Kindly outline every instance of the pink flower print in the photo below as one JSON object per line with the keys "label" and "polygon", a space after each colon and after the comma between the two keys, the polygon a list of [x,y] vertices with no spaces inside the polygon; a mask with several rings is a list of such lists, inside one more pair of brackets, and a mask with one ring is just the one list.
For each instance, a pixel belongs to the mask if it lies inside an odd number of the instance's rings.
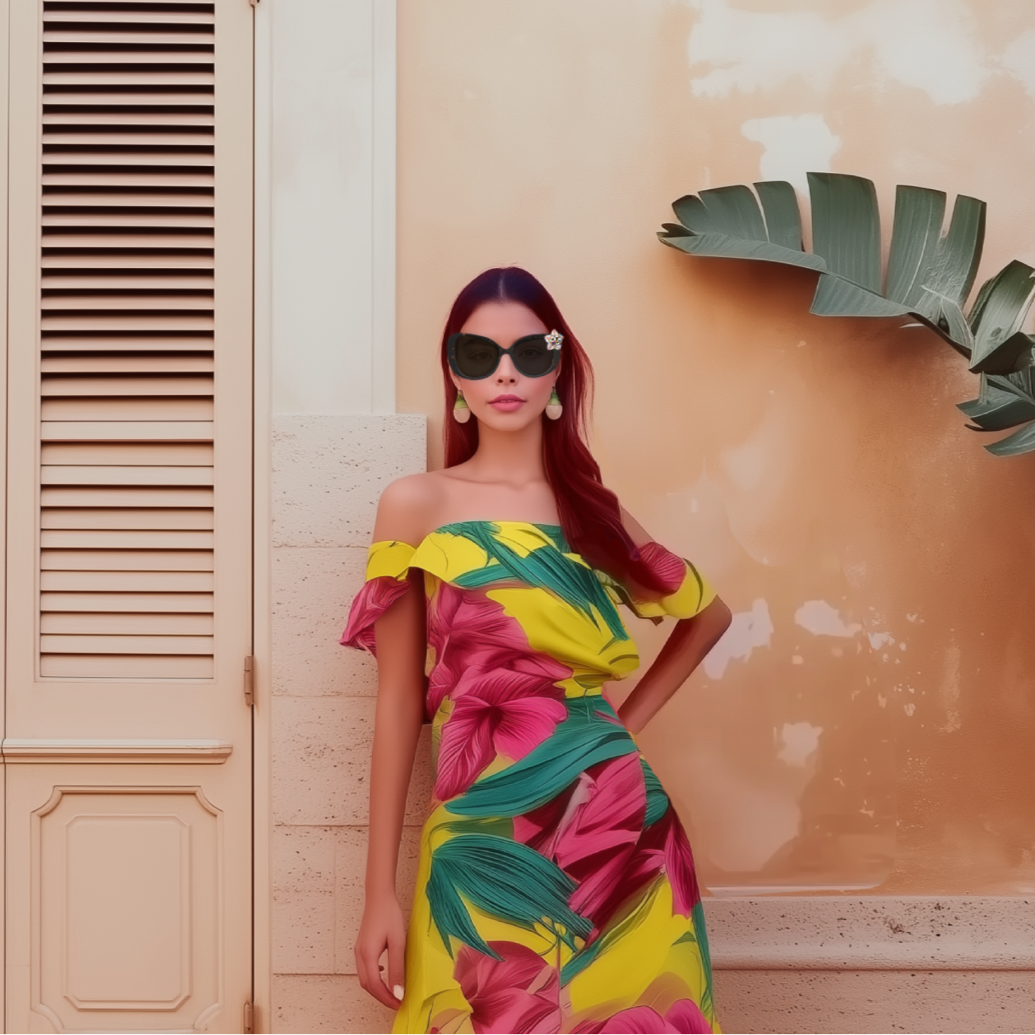
{"label": "pink flower print", "polygon": [[651,1007],[639,1006],[618,1012],[606,1021],[581,1025],[575,1030],[582,1035],[608,1035],[620,1033],[654,1035],[658,1033],[682,1035],[682,1033],[712,1033],[713,1029],[696,1004],[691,999],[682,999],[673,1004],[664,1017]]}
{"label": "pink flower print", "polygon": [[445,696],[457,697],[461,676],[474,670],[509,669],[538,676],[552,683],[571,677],[573,671],[547,655],[532,649],[520,624],[505,613],[502,605],[482,595],[459,589],[448,583],[439,583],[429,612],[428,637],[435,659],[435,665],[429,676],[427,711],[429,717],[434,715]]}
{"label": "pink flower print", "polygon": [[620,881],[612,883],[609,896],[604,900],[594,903],[592,918],[598,927],[605,925],[627,898],[664,872],[670,885],[673,901],[673,913],[689,918],[695,905],[700,901],[700,892],[689,842],[671,803],[662,818],[644,830],[634,851],[626,861]]}
{"label": "pink flower print", "polygon": [[681,585],[686,575],[686,564],[680,557],[666,549],[656,542],[651,541],[639,547],[640,555],[646,566],[650,568],[653,574],[664,584],[667,595],[676,592]]}
{"label": "pink flower print", "polygon": [[543,676],[505,669],[488,671],[466,672],[457,688],[452,712],[442,728],[435,793],[437,800],[445,801],[466,790],[481,771],[500,754],[517,761],[552,734],[555,728],[567,715],[562,690]]}
{"label": "pink flower print", "polygon": [[340,641],[342,645],[364,649],[376,655],[374,622],[383,614],[401,597],[405,594],[409,586],[408,582],[397,580],[388,576],[381,576],[365,583],[355,597],[350,609],[346,626]]}
{"label": "pink flower print", "polygon": [[507,1032],[514,1033],[556,1032],[560,1029],[559,986],[558,973],[529,947],[506,941],[493,941],[488,944],[503,959],[498,961],[466,945],[458,952],[454,974],[471,1009],[470,1021],[475,1033]]}
{"label": "pink flower print", "polygon": [[[591,918],[599,930],[621,902],[656,874],[660,867],[660,857],[648,873],[639,873],[635,867],[630,870],[642,830],[646,806],[644,779],[638,753],[633,753],[596,765],[582,774],[564,803],[563,816],[531,814],[514,818],[514,836],[554,861],[580,885],[569,899],[573,910]],[[552,829],[553,834],[544,838],[543,833]]]}
{"label": "pink flower print", "polygon": [[692,909],[701,899],[691,848],[685,831],[670,804],[667,816],[668,825],[664,849],[666,870],[673,892],[673,911],[686,917],[690,917]]}
{"label": "pink flower print", "polygon": [[640,847],[659,862],[663,860],[664,866],[673,894],[673,912],[688,918],[701,897],[691,850],[687,836],[671,804],[662,818],[646,830]]}
{"label": "pink flower print", "polygon": [[710,1035],[713,1029],[695,1002],[690,999],[683,999],[676,1002],[665,1015],[665,1022],[673,1026],[673,1031],[680,1033],[701,1033],[701,1035]]}

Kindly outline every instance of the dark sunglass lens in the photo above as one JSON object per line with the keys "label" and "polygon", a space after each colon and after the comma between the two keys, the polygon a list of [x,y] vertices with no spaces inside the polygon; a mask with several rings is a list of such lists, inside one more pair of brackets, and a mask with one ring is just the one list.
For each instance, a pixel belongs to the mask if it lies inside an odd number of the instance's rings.
{"label": "dark sunglass lens", "polygon": [[474,379],[482,378],[491,374],[498,364],[499,349],[491,342],[483,338],[465,335],[458,340],[455,349],[456,362],[461,376]]}
{"label": "dark sunglass lens", "polygon": [[515,365],[519,371],[527,376],[541,376],[549,372],[553,359],[553,353],[548,349],[544,338],[534,338],[519,343],[513,354]]}

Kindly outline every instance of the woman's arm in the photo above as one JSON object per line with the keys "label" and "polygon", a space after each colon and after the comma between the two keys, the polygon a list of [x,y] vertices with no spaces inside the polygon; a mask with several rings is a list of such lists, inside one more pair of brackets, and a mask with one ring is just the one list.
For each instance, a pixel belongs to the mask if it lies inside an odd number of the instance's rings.
{"label": "woman's arm", "polygon": [[[405,922],[396,894],[395,883],[406,796],[423,719],[425,694],[426,618],[423,573],[415,570],[410,575],[408,591],[374,625],[378,663],[378,689],[371,771],[365,908],[355,948],[358,975],[362,987],[386,1006],[397,1009],[404,980]],[[374,534],[375,541],[397,540],[419,543],[420,516],[415,511],[414,487],[394,483],[382,497]],[[387,977],[381,974],[380,958],[387,949]]]}
{"label": "woman's arm", "polygon": [[625,726],[634,734],[639,733],[696,668],[729,626],[732,615],[723,601],[717,597],[694,618],[679,620],[658,656],[619,709],[618,714]]}
{"label": "woman's arm", "polygon": [[[619,715],[626,727],[634,734],[640,732],[697,667],[730,625],[732,618],[730,610],[722,600],[716,597],[695,617],[678,621],[655,661],[640,679],[637,685],[619,709]],[[636,546],[642,546],[651,540],[650,534],[622,507],[623,524]]]}

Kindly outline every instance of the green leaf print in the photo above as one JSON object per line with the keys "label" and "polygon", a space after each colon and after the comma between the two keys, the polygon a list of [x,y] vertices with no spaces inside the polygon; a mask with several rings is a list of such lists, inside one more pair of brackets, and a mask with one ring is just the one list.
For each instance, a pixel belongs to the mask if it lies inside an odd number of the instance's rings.
{"label": "green leaf print", "polygon": [[479,834],[467,834],[450,839],[433,851],[427,889],[432,918],[448,950],[452,956],[451,936],[494,958],[500,959],[479,934],[464,900],[491,917],[532,932],[537,924],[547,927],[574,949],[574,936],[586,937],[592,928],[591,922],[572,910],[567,901],[577,885],[553,863],[528,846],[505,838]]}
{"label": "green leaf print", "polygon": [[662,818],[669,807],[669,799],[656,775],[646,762],[641,759],[647,798],[646,813],[644,823],[645,828],[650,826]]}
{"label": "green leaf print", "polygon": [[514,839],[514,825],[512,819],[496,817],[466,817],[450,822],[441,824],[440,829],[456,836],[460,835],[479,834],[508,839]]}
{"label": "green leaf print", "polygon": [[523,814],[544,804],[557,796],[586,769],[597,763],[635,752],[637,748],[625,728],[602,718],[608,712],[594,706],[601,698],[572,698],[566,701],[569,717],[555,728],[554,733],[525,756],[506,769],[478,781],[464,794],[446,803],[445,809],[453,814],[510,817]]}
{"label": "green leaf print", "polygon": [[705,922],[703,903],[699,900],[692,910],[691,917],[693,930],[703,962],[706,981],[706,987],[702,997],[701,1008],[707,1017],[714,1018],[712,975],[709,946]]}
{"label": "green leaf print", "polygon": [[465,588],[479,588],[501,579],[500,567],[509,576],[533,586],[548,589],[592,621],[592,606],[597,609],[615,639],[628,640],[628,635],[612,602],[601,585],[594,570],[572,560],[564,554],[553,539],[539,526],[541,532],[556,548],[541,547],[532,550],[524,557],[496,537],[501,530],[497,524],[477,522],[461,522],[441,527],[440,532],[464,536],[484,549],[489,559],[498,562],[464,574],[456,579],[456,585]]}

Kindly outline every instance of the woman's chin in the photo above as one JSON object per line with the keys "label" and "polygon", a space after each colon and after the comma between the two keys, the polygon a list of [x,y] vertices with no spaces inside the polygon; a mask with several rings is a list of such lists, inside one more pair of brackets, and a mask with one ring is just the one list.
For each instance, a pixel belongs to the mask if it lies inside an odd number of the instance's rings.
{"label": "woman's chin", "polygon": [[481,424],[491,429],[503,432],[518,432],[541,420],[542,412],[526,405],[516,410],[509,412],[500,412],[492,406],[488,406],[481,412],[474,413],[476,417]]}

